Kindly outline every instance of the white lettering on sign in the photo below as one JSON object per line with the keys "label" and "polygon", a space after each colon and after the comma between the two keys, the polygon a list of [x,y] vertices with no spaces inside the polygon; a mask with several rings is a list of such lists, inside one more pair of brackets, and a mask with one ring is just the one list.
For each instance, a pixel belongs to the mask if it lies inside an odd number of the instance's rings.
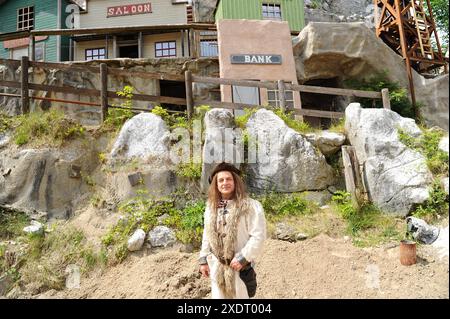
{"label": "white lettering on sign", "polygon": [[141,14],[152,13],[151,4],[152,3],[144,3],[142,4],[135,4],[110,7],[107,8],[107,17],[113,17],[129,15]]}
{"label": "white lettering on sign", "polygon": [[231,55],[231,63],[234,64],[280,64],[282,63],[282,59],[281,55],[273,55],[253,54],[243,54],[239,55]]}

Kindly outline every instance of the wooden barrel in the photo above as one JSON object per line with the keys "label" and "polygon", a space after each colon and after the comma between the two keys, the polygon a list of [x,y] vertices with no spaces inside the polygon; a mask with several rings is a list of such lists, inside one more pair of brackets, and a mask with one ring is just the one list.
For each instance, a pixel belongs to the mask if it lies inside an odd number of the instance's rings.
{"label": "wooden barrel", "polygon": [[406,240],[402,240],[400,246],[400,260],[401,264],[407,266],[412,265],[416,263],[416,243],[413,241]]}

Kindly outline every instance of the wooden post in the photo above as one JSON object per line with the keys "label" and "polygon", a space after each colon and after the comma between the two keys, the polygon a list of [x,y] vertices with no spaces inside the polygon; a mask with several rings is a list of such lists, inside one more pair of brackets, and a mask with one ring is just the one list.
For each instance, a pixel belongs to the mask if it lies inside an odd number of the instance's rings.
{"label": "wooden post", "polygon": [[30,37],[30,46],[31,50],[30,55],[30,59],[31,61],[35,61],[36,54],[35,53],[35,48],[36,46],[35,42],[35,38],[32,34]]}
{"label": "wooden post", "polygon": [[391,107],[390,101],[389,90],[386,88],[385,88],[381,90],[383,106],[385,109],[389,109],[390,111]]}
{"label": "wooden post", "polygon": [[286,106],[285,91],[285,85],[283,80],[278,80],[278,92],[280,104],[280,106],[283,112],[287,111],[286,110]]}
{"label": "wooden post", "polygon": [[29,105],[29,91],[28,78],[29,58],[26,56],[22,56],[21,65],[21,91],[22,113],[24,114],[29,113],[30,108]]}
{"label": "wooden post", "polygon": [[102,117],[102,121],[103,123],[106,119],[108,112],[108,81],[107,66],[105,63],[101,63],[100,66],[100,70],[101,90],[101,97]]}
{"label": "wooden post", "polygon": [[192,75],[191,71],[185,71],[185,77],[186,97],[186,102],[188,119],[191,119],[193,112],[193,103],[194,105],[192,86]]}
{"label": "wooden post", "polygon": [[139,32],[138,37],[138,58],[143,58],[143,33],[141,32]]}
{"label": "wooden post", "polygon": [[350,146],[342,146],[342,153],[344,169],[345,180],[346,186],[346,190],[351,194],[353,207],[357,209],[359,208],[359,201],[361,197],[361,181],[359,169],[359,165],[357,162],[354,147]]}

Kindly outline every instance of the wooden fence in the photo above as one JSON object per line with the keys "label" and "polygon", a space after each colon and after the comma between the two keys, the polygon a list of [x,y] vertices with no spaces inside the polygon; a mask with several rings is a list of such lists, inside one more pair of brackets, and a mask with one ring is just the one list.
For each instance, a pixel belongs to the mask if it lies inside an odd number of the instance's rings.
{"label": "wooden fence", "polygon": [[[382,99],[383,107],[387,109],[391,108],[388,88],[382,89],[381,92],[356,90],[336,88],[302,85],[287,83],[281,80],[274,82],[267,82],[244,80],[227,79],[221,78],[204,77],[192,75],[190,71],[185,71],[186,93],[186,98],[188,114],[192,114],[194,106],[207,105],[214,107],[232,109],[257,108],[264,107],[260,105],[225,102],[202,100],[194,100],[192,89],[193,82],[212,84],[263,88],[279,91],[280,103],[281,110],[286,110],[285,90],[289,90],[299,92],[301,101],[301,93],[308,93],[332,95],[357,97],[375,99]],[[305,109],[301,107],[290,110],[296,114],[304,116],[330,118],[340,118],[344,117],[344,113],[340,112],[326,111],[321,110]]]}
{"label": "wooden fence", "polygon": [[[194,75],[190,71],[186,71],[184,76],[164,73],[131,71],[107,67],[106,63],[101,63],[100,66],[74,65],[69,65],[61,63],[54,63],[29,61],[28,57],[24,56],[21,61],[17,60],[0,59],[0,63],[14,67],[21,67],[21,81],[12,81],[0,80],[0,87],[20,89],[20,94],[0,93],[0,96],[4,96],[22,99],[22,113],[28,113],[30,109],[29,104],[30,99],[75,104],[75,105],[96,106],[101,107],[102,121],[106,118],[109,108],[122,108],[122,107],[109,104],[109,98],[126,99],[126,97],[118,96],[116,92],[108,91],[108,75],[135,77],[147,79],[165,80],[185,82],[186,99],[155,95],[133,94],[133,100],[186,106],[188,118],[192,117],[194,107],[201,105],[231,109],[258,108],[264,107],[261,105],[257,105],[214,101],[194,99],[193,90],[193,83],[200,83],[265,88],[279,91],[281,109],[286,110],[285,90],[289,90],[301,93],[308,93],[358,97],[376,99],[382,99],[384,109],[390,109],[389,89],[383,89],[379,92],[301,85],[286,83],[281,80],[274,82],[265,82],[206,77]],[[29,67],[77,72],[90,72],[99,75],[100,85],[100,90],[30,83],[29,76]],[[84,96],[93,96],[99,98],[99,103],[59,99],[35,96],[30,96],[29,90],[74,94]],[[290,110],[299,115],[314,117],[333,118],[342,118],[345,114],[340,112],[306,109],[301,107]],[[147,109],[132,107],[131,111],[151,111],[151,107]]]}
{"label": "wooden fence", "polygon": [[[0,59],[0,64],[9,65],[13,67],[21,67],[21,81],[12,81],[0,80],[0,87],[4,87],[20,89],[21,94],[0,93],[0,96],[4,96],[16,98],[20,98],[22,103],[22,113],[28,113],[30,109],[29,104],[30,99],[90,106],[96,106],[101,107],[102,113],[102,122],[107,117],[108,108],[124,108],[122,107],[108,104],[108,100],[113,98],[120,99],[126,99],[126,97],[118,96],[116,92],[108,91],[108,75],[114,75],[136,77],[147,79],[167,80],[184,82],[184,76],[178,75],[150,72],[142,72],[132,71],[110,68],[103,62],[98,68],[94,66],[68,65],[61,63],[35,62],[29,61],[28,57],[24,56],[21,61],[5,59]],[[90,72],[98,75],[100,82],[100,90],[94,89],[79,88],[64,86],[59,86],[30,83],[29,78],[29,67],[33,67],[47,69],[54,69],[75,72]],[[99,97],[99,103],[59,99],[45,97],[29,96],[29,90],[74,94],[84,96],[90,96]],[[186,105],[186,99],[171,97],[153,95],[133,94],[132,100],[181,105]],[[132,107],[131,111],[152,111],[149,109]]]}

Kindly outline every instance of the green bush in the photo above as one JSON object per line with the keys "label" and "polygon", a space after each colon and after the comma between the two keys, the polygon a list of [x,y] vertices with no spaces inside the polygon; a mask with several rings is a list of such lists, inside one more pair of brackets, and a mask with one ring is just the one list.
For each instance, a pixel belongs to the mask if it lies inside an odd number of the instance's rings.
{"label": "green bush", "polygon": [[188,202],[184,208],[180,210],[172,210],[169,218],[165,222],[166,226],[173,227],[176,229],[176,233],[177,239],[184,243],[192,243],[196,248],[200,246],[202,240],[203,228],[204,224],[203,217],[205,211],[206,205],[205,201],[201,200],[194,201]]}
{"label": "green bush", "polygon": [[17,118],[18,124],[14,134],[14,140],[17,145],[23,145],[33,141],[39,144],[61,145],[64,141],[84,136],[85,129],[80,125],[71,120],[64,117],[64,113],[56,110],[51,110],[46,112],[33,112],[28,114],[22,115]]}
{"label": "green bush", "polygon": [[124,102],[123,102],[118,105],[112,105],[115,106],[119,106],[122,108],[114,108],[112,107],[108,108],[108,113],[106,118],[102,124],[101,129],[103,131],[114,131],[120,129],[126,121],[134,116],[134,114],[131,109],[133,105],[133,100],[132,102],[134,88],[131,86],[125,86],[123,89],[116,92],[117,96],[125,98]]}
{"label": "green bush", "polygon": [[180,163],[177,167],[175,172],[177,176],[187,178],[193,180],[198,180],[201,178],[202,168],[202,163],[196,163],[191,162],[187,163]]}
{"label": "green bush", "polygon": [[[390,100],[391,104],[391,109],[404,117],[415,118],[415,113],[411,102],[409,101],[407,91],[404,87],[403,89],[398,82],[392,82],[387,79],[387,72],[376,73],[376,74],[366,80],[350,80],[344,81],[344,86],[354,89],[360,90],[381,92],[383,88],[389,89]],[[381,98],[376,100],[364,98],[357,98],[356,101],[360,103],[363,108],[381,108],[383,107]]]}
{"label": "green bush", "polygon": [[310,204],[299,194],[284,194],[272,192],[270,192],[260,195],[255,195],[255,198],[260,201],[264,209],[266,215],[268,219],[272,221],[276,221],[290,216],[296,216],[312,214],[314,211],[314,207]]}
{"label": "green bush", "polygon": [[412,137],[403,130],[399,128],[398,130],[398,134],[400,141],[408,147],[421,153],[426,158],[426,162],[429,169],[434,175],[438,176],[447,174],[449,169],[449,165],[448,163],[449,159],[448,154],[439,148],[439,143],[441,139],[444,135],[444,131],[433,129],[424,129],[421,136],[417,138]]}
{"label": "green bush", "polygon": [[23,228],[29,225],[30,219],[25,213],[11,212],[4,210],[0,206],[0,240],[10,240],[23,234]]}
{"label": "green bush", "polygon": [[412,213],[413,216],[427,220],[428,222],[432,222],[437,219],[440,215],[444,215],[448,214],[449,205],[448,200],[448,196],[445,192],[438,180],[436,180],[432,185],[429,192],[429,199],[424,203],[418,206]]}

